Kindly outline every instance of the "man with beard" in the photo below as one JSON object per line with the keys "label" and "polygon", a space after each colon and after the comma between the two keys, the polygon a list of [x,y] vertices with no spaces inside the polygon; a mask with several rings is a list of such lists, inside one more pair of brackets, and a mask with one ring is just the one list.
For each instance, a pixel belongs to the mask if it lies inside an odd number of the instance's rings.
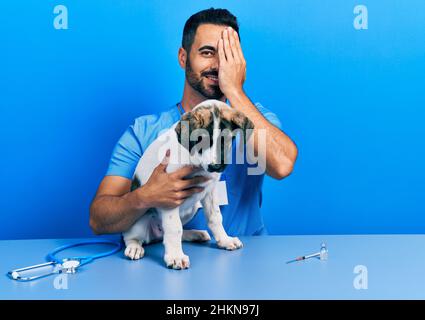
{"label": "man with beard", "polygon": [[[178,61],[186,75],[182,100],[169,110],[156,115],[143,116],[136,119],[119,140],[113,152],[107,172],[90,207],[90,225],[95,234],[120,233],[127,230],[150,208],[158,207],[169,208],[177,207],[188,197],[202,189],[196,186],[205,180],[201,177],[184,179],[197,168],[187,166],[169,175],[165,170],[167,164],[160,164],[154,171],[146,184],[131,191],[132,178],[137,164],[144,151],[157,137],[161,130],[169,128],[180,119],[181,114],[190,110],[198,104],[208,99],[227,100],[231,107],[245,114],[254,124],[254,152],[259,153],[257,130],[264,130],[266,134],[265,145],[266,173],[273,178],[282,179],[291,173],[297,156],[297,148],[288,136],[280,130],[281,124],[276,115],[259,104],[253,104],[244,92],[243,88],[246,72],[246,65],[239,39],[239,29],[236,17],[227,10],[210,8],[192,15],[186,22],[183,32],[182,46],[178,52]],[[227,185],[228,204],[221,207],[224,228],[231,235],[259,235],[267,233],[260,210],[262,197],[261,192],[264,174],[249,176],[246,163],[242,165],[231,162],[221,176]],[[185,225],[185,229],[207,229],[205,219],[201,208],[193,219]]]}

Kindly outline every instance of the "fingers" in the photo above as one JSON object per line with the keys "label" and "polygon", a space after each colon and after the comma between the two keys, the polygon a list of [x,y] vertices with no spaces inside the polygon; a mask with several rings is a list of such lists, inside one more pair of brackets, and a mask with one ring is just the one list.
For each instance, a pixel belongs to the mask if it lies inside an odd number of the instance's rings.
{"label": "fingers", "polygon": [[187,189],[177,192],[176,191],[176,196],[178,200],[184,200],[189,197],[196,193],[202,192],[205,189],[201,187],[194,187],[192,188]]}
{"label": "fingers", "polygon": [[174,193],[171,201],[170,199],[168,203],[166,206],[168,208],[174,208],[181,205],[185,200],[191,196],[196,193],[202,192],[205,189],[201,187],[196,187],[188,189],[179,191]]}
{"label": "fingers", "polygon": [[226,28],[223,32],[223,34],[224,50],[226,57],[227,61],[232,61],[233,59],[233,55],[230,42],[228,29]]}
{"label": "fingers", "polygon": [[210,178],[205,176],[197,176],[190,179],[184,180],[183,179],[179,185],[179,189],[185,189],[200,185],[201,184],[209,180],[210,180]]}
{"label": "fingers", "polygon": [[200,167],[196,167],[189,165],[188,165],[179,169],[171,174],[174,178],[181,179],[182,179],[190,174],[198,171],[202,169]]}
{"label": "fingers", "polygon": [[224,50],[224,42],[222,38],[221,38],[218,43],[219,62],[221,64],[225,62],[226,62],[226,58]]}
{"label": "fingers", "polygon": [[230,48],[233,58],[236,63],[240,63],[240,59],[239,54],[236,47],[236,43],[234,35],[234,33],[236,33],[232,28],[228,28],[227,31],[227,36],[229,40]]}
{"label": "fingers", "polygon": [[169,162],[170,156],[170,150],[169,148],[166,152],[166,153],[162,161],[161,162],[157,167],[158,170],[166,171],[165,170]]}
{"label": "fingers", "polygon": [[219,57],[221,61],[227,60],[228,61],[234,61],[237,63],[245,64],[245,59],[242,50],[237,32],[231,27],[226,27],[222,33],[222,37],[219,41],[218,45],[218,49]]}
{"label": "fingers", "polygon": [[234,29],[233,31],[233,36],[235,40],[235,44],[236,50],[238,54],[239,58],[241,62],[244,62],[245,60],[241,47],[239,38],[238,34]]}

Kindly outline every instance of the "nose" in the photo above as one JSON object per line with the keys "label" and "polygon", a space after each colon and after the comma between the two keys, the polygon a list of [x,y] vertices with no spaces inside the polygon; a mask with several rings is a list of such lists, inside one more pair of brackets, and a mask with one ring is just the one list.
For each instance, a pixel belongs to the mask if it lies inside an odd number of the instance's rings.
{"label": "nose", "polygon": [[220,164],[209,164],[208,167],[208,171],[211,172],[219,172],[223,171],[224,167]]}
{"label": "nose", "polygon": [[219,70],[219,61],[218,54],[212,59],[211,60],[212,64],[211,62],[210,68],[217,71]]}

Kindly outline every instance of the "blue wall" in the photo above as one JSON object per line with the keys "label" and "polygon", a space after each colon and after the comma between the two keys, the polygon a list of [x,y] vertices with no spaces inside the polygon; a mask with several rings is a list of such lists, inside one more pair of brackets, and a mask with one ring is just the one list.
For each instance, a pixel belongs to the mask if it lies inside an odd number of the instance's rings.
{"label": "blue wall", "polygon": [[[1,46],[0,55],[0,131],[1,152],[0,163],[0,239],[91,236],[88,224],[88,208],[106,168],[113,145],[136,116],[166,109],[181,98],[184,76],[176,61],[184,21],[193,13],[211,6],[227,8],[239,17],[244,51],[248,64],[246,91],[253,100],[258,101],[278,114],[285,130],[299,146],[299,157],[294,173],[282,182],[266,178],[264,189],[264,216],[272,234],[423,233],[425,229],[424,179],[425,95],[425,2],[421,0],[309,1],[189,1],[144,1],[140,0],[44,1],[3,1],[0,5]],[[353,9],[358,3],[368,6],[369,21],[367,30],[355,30]],[[69,30],[55,30],[53,7],[62,3],[68,8]]]}

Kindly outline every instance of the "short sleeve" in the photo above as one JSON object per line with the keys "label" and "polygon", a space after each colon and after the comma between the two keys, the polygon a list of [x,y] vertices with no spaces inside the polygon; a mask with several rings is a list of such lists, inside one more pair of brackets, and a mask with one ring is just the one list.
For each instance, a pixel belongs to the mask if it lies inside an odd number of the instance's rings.
{"label": "short sleeve", "polygon": [[134,124],[128,127],[115,146],[113,150],[112,154],[106,174],[106,176],[116,175],[117,176],[121,176],[129,179],[133,179],[134,172],[141,157],[143,153],[141,145],[137,134],[140,130],[138,121],[134,123]]}
{"label": "short sleeve", "polygon": [[281,122],[277,116],[277,115],[261,105],[261,104],[257,102],[255,105],[256,107],[268,121],[281,130],[282,130],[282,127]]}

